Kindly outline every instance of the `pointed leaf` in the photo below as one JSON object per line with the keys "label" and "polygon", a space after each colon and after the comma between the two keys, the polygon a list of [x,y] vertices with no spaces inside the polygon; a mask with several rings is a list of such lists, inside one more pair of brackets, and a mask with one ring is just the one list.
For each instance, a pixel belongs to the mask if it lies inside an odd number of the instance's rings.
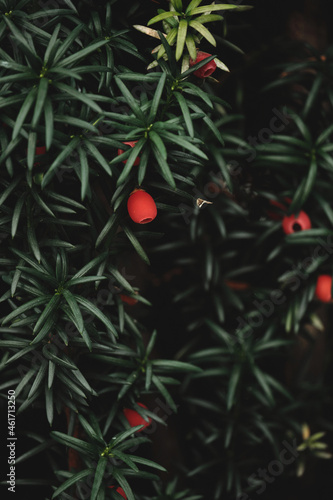
{"label": "pointed leaf", "polygon": [[139,470],[138,468],[129,456],[117,449],[114,449],[113,454],[115,456],[121,459],[126,465],[136,472],[140,471]]}
{"label": "pointed leaf", "polygon": [[185,13],[188,14],[194,9],[199,6],[202,1],[203,0],[191,0],[191,1],[187,8],[186,9]]}
{"label": "pointed leaf", "polygon": [[92,154],[92,155],[98,162],[106,172],[108,175],[112,176],[112,172],[109,164],[102,154],[100,153],[96,147],[91,141],[85,140],[84,143],[89,150]]}
{"label": "pointed leaf", "polygon": [[235,402],[235,400],[234,400],[237,387],[240,380],[241,372],[241,366],[240,364],[236,364],[233,368],[231,374],[229,382],[229,384],[227,396],[227,408],[228,412],[231,409]]}
{"label": "pointed leaf", "polygon": [[153,130],[150,130],[149,134],[149,138],[155,145],[160,152],[162,156],[166,161],[167,158],[167,151],[163,142],[159,135]]}
{"label": "pointed leaf", "polygon": [[8,315],[5,318],[2,322],[2,324],[8,323],[10,321],[25,312],[35,307],[40,306],[50,301],[50,296],[41,296],[43,297],[38,297],[32,300],[27,302],[21,306],[17,308]]}
{"label": "pointed leaf", "polygon": [[173,7],[176,11],[182,12],[183,7],[182,0],[170,0]]}
{"label": "pointed leaf", "polygon": [[15,236],[21,213],[26,197],[24,194],[23,196],[19,197],[15,205],[12,217],[11,232],[12,239]]}
{"label": "pointed leaf", "polygon": [[107,40],[103,40],[96,42],[89,46],[65,58],[60,61],[59,60],[58,66],[69,66],[73,63],[77,63],[80,60],[85,57],[89,54],[95,51],[99,48],[105,45],[110,42]]}
{"label": "pointed leaf", "polygon": [[165,131],[164,129],[163,132],[161,130],[160,134],[163,138],[164,137],[173,144],[176,144],[186,149],[200,157],[206,160],[208,160],[208,158],[205,153],[204,153],[192,143],[182,136],[173,134]]}
{"label": "pointed leaf", "polygon": [[67,94],[71,97],[80,101],[81,101],[98,113],[102,113],[102,111],[100,107],[94,100],[87,96],[85,92],[80,92],[74,88],[61,82],[56,82],[54,80],[52,86],[60,90],[60,94],[66,95]]}
{"label": "pointed leaf", "polygon": [[29,171],[32,171],[34,164],[34,163],[36,152],[37,133],[31,130],[30,130],[28,138],[28,144],[27,159],[27,163]]}
{"label": "pointed leaf", "polygon": [[182,14],[176,11],[169,11],[158,15],[149,20],[149,21],[147,24],[147,26],[151,26],[150,25],[168,18],[173,17],[176,15],[180,16]]}
{"label": "pointed leaf", "polygon": [[47,96],[49,82],[48,78],[44,77],[42,78],[41,78],[39,83],[35,109],[31,124],[32,128],[35,128],[38,124],[40,116],[44,107],[45,100]]}
{"label": "pointed leaf", "polygon": [[174,402],[169,392],[161,381],[160,378],[155,375],[152,376],[152,381],[161,394],[165,399],[166,401],[173,410],[176,414],[177,412],[177,407]]}
{"label": "pointed leaf", "polygon": [[154,121],[155,119],[159,104],[163,91],[166,80],[166,73],[162,73],[156,89],[154,95],[150,111],[148,118],[148,122],[150,123]]}
{"label": "pointed leaf", "polygon": [[162,466],[148,459],[141,457],[137,456],[129,455],[131,459],[135,462],[139,463],[143,465],[147,465],[148,466],[162,471],[166,471],[166,469]]}
{"label": "pointed leaf", "polygon": [[143,260],[150,266],[150,262],[148,257],[141,245],[133,233],[127,226],[123,226],[123,228],[124,232],[130,241],[136,251]]}
{"label": "pointed leaf", "polygon": [[28,399],[32,398],[41,385],[44,379],[44,375],[45,375],[48,364],[44,359],[43,362],[38,371],[35,378],[28,395],[27,398]]}
{"label": "pointed leaf", "polygon": [[91,492],[90,499],[92,500],[96,500],[103,480],[105,471],[108,463],[108,461],[107,457],[101,457],[98,462],[95,472],[94,476],[94,480]]}
{"label": "pointed leaf", "polygon": [[113,477],[122,488],[123,489],[126,496],[127,500],[135,500],[135,498],[127,480],[126,480],[124,476],[118,469],[114,469],[112,472]]}
{"label": "pointed leaf", "polygon": [[190,137],[194,137],[194,130],[192,121],[189,109],[186,100],[181,93],[177,92],[174,92],[174,96],[175,96],[180,106],[183,115],[187,130],[190,136]]}
{"label": "pointed leaf", "polygon": [[188,33],[186,37],[186,45],[190,56],[193,61],[195,61],[197,57],[197,52],[196,47],[193,36],[189,33]]}
{"label": "pointed leaf", "polygon": [[84,200],[85,196],[86,196],[89,185],[89,167],[87,159],[87,155],[84,149],[80,147],[78,148],[79,152],[80,161],[81,185],[81,200]]}
{"label": "pointed leaf", "polygon": [[196,18],[195,20],[200,23],[203,24],[208,22],[212,22],[219,21],[223,20],[223,17],[219,15],[210,14],[206,15],[202,15]]}
{"label": "pointed leaf", "polygon": [[166,181],[172,188],[176,188],[176,185],[170,168],[167,162],[163,156],[161,151],[158,148],[154,142],[151,143],[153,153],[160,167],[162,176]]}
{"label": "pointed leaf", "polygon": [[[175,57],[168,42],[163,34],[159,31],[158,30],[158,34],[165,50],[167,55],[168,61],[170,65],[170,70],[168,66],[165,67],[165,72],[169,74],[169,75],[173,75],[177,73],[178,71],[177,65],[176,62]],[[160,66],[163,62],[159,62]],[[163,70],[163,65],[162,68]]]}
{"label": "pointed leaf", "polygon": [[145,123],[145,117],[142,111],[137,103],[135,99],[126,86],[121,80],[119,77],[115,76],[115,81],[127,102],[129,106],[132,110],[136,117],[143,123]]}
{"label": "pointed leaf", "polygon": [[18,135],[19,134],[26,117],[34,102],[36,97],[37,92],[35,88],[32,88],[25,99],[22,105],[19,113],[16,118],[15,123],[15,124],[12,135],[12,139],[15,139]]}
{"label": "pointed leaf", "polygon": [[49,168],[44,176],[42,183],[42,188],[44,188],[51,180],[55,174],[55,170],[62,165],[63,162],[78,145],[79,144],[81,139],[78,137],[74,137],[65,147],[53,162]]}
{"label": "pointed leaf", "polygon": [[78,303],[82,305],[87,311],[91,313],[99,319],[106,327],[106,328],[110,330],[117,339],[118,335],[118,334],[114,326],[106,315],[99,310],[93,303],[83,297],[76,295],[74,295],[74,297]]}
{"label": "pointed leaf", "polygon": [[187,34],[188,26],[190,23],[190,27],[192,22],[188,23],[188,21],[184,19],[182,19],[179,24],[177,37],[176,54],[175,56],[177,61],[182,57],[186,38]]}
{"label": "pointed leaf", "polygon": [[84,266],[78,271],[76,273],[66,284],[68,286],[72,286],[73,281],[77,279],[82,277],[94,268],[98,266],[103,260],[105,260],[108,254],[107,252],[104,252],[94,258]]}
{"label": "pointed leaf", "polygon": [[197,31],[210,43],[215,47],[216,46],[216,42],[213,36],[206,27],[194,20],[192,20],[189,22],[189,26],[193,28]]}
{"label": "pointed leaf", "polygon": [[53,402],[53,392],[52,388],[49,388],[46,383],[45,386],[45,403],[47,419],[50,425],[51,426],[52,426],[54,413]]}
{"label": "pointed leaf", "polygon": [[139,154],[146,142],[146,140],[143,136],[139,140],[132,149],[132,150],[120,175],[117,182],[117,187],[121,184],[127,179],[130,172]]}
{"label": "pointed leaf", "polygon": [[208,11],[210,12],[214,11],[223,10],[231,10],[229,9],[238,10],[247,10],[252,9],[252,6],[240,6],[229,4],[208,4],[210,5],[206,5],[199,7],[197,7],[191,10],[191,15],[203,14],[204,13]]}
{"label": "pointed leaf", "polygon": [[[168,34],[166,37],[166,40],[169,45],[172,46],[176,40],[178,31],[178,27],[174,27]],[[159,49],[157,55],[157,59],[158,59],[164,55],[166,51],[164,46],[162,43],[159,47]],[[152,52],[156,53],[157,48],[155,48]]]}
{"label": "pointed leaf", "polygon": [[73,314],[77,323],[80,334],[82,332],[84,328],[84,324],[82,314],[80,309],[72,293],[68,290],[63,290],[63,295]]}
{"label": "pointed leaf", "polygon": [[53,315],[55,311],[57,311],[59,305],[61,301],[61,296],[58,294],[54,294],[51,299],[46,306],[44,310],[40,316],[34,328],[34,333],[37,333],[46,321],[50,315]]}
{"label": "pointed leaf", "polygon": [[112,440],[110,444],[112,445],[112,448],[114,448],[118,447],[119,444],[124,441],[135,433],[137,430],[142,429],[142,424],[140,425],[131,427],[131,428],[121,432],[122,433],[118,433]]}
{"label": "pointed leaf", "polygon": [[220,60],[217,58],[214,59],[214,60],[218,68],[224,71],[229,72],[230,72],[229,68]]}
{"label": "pointed leaf", "polygon": [[60,486],[55,491],[52,496],[52,499],[54,499],[71,486],[75,484],[80,481],[86,477],[91,476],[89,475],[93,476],[95,471],[91,468],[92,469],[86,469],[79,472],[75,473]]}

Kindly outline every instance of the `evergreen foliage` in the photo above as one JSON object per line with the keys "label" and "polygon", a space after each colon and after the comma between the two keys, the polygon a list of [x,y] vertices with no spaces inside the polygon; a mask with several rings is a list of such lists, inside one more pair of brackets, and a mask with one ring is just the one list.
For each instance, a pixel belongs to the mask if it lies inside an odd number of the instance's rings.
{"label": "evergreen foliage", "polygon": [[[271,102],[267,125],[257,130],[256,137],[247,135],[245,66],[227,76],[241,50],[228,40],[228,22],[239,22],[250,6],[171,0],[164,10],[152,2],[64,0],[47,3],[24,0],[0,0],[0,184],[1,265],[0,388],[4,414],[9,391],[15,391],[17,420],[10,427],[17,437],[16,488],[20,498],[30,489],[36,491],[36,498],[158,500],[249,499],[266,490],[271,499],[270,481],[257,471],[264,467],[285,486],[289,477],[303,476],[313,464],[331,458],[325,433],[332,442],[332,425],[327,417],[332,408],[332,393],[329,386],[330,358],[322,361],[328,368],[319,379],[287,375],[294,350],[301,341],[311,345],[325,330],[315,293],[318,277],[332,272],[333,93],[332,89],[333,45],[324,54],[304,44],[297,45],[294,57],[268,65],[269,80],[259,90],[264,103]],[[148,192],[156,202],[158,216],[143,229],[133,222],[127,211],[127,198],[138,187]],[[303,231],[299,221],[288,235],[283,231],[285,218],[306,213],[312,226]],[[159,463],[157,449],[166,449],[176,427],[170,470]],[[217,67],[213,75],[202,79],[193,74],[214,60]],[[141,425],[132,425],[124,409],[134,410]],[[210,56],[195,64],[198,45]]]}

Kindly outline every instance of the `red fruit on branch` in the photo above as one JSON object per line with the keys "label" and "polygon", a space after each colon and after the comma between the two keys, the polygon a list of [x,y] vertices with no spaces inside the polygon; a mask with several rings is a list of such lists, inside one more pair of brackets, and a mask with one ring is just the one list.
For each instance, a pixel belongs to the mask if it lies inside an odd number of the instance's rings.
{"label": "red fruit on branch", "polygon": [[289,216],[285,216],[282,221],[282,227],[285,234],[292,234],[296,232],[311,229],[311,222],[309,217],[304,211],[300,211],[297,217],[293,214]]}
{"label": "red fruit on branch", "polygon": [[145,224],[151,222],[156,217],[157,213],[157,208],[154,199],[148,193],[141,189],[133,191],[128,199],[127,206],[128,211],[129,215],[134,222],[141,224]]}
{"label": "red fruit on branch", "polygon": [[331,294],[332,284],[332,276],[330,275],[322,275],[318,277],[315,292],[315,297],[321,301],[324,302],[331,302],[332,298],[332,292]]}
{"label": "red fruit on branch", "polygon": [[[124,408],[123,412],[131,427],[134,427],[139,425],[143,425],[144,427],[138,431],[136,432],[140,432],[151,424],[152,420],[149,416],[147,421],[136,411],[132,409],[126,408]],[[148,409],[144,404],[138,402],[137,404],[143,408]]]}
{"label": "red fruit on branch", "polygon": [[[116,492],[120,494],[125,500],[127,500],[127,496],[125,494],[124,490],[120,487],[119,486],[116,490]],[[107,486],[111,489],[112,489],[116,486],[113,485],[111,486]]]}
{"label": "red fruit on branch", "polygon": [[[217,66],[214,60],[212,60],[194,72],[193,74],[199,78],[203,79],[209,76],[215,71]],[[198,51],[196,60],[194,62],[191,58],[188,65],[191,67],[205,59],[211,56],[211,54],[200,51]]]}
{"label": "red fruit on branch", "polygon": [[[139,141],[130,141],[128,142],[123,142],[123,144],[131,146],[133,148],[136,144]],[[140,162],[140,158],[138,157],[137,157],[133,165],[136,166],[138,166]],[[122,155],[125,151],[121,149],[118,149],[118,157],[121,153]],[[127,162],[127,160],[124,160],[123,163],[126,164]]]}

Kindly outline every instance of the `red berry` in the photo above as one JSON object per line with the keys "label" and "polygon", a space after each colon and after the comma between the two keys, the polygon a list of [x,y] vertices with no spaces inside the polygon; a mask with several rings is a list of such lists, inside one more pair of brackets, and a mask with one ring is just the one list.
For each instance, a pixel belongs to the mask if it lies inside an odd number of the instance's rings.
{"label": "red berry", "polygon": [[[120,487],[119,486],[116,490],[116,492],[120,494],[125,500],[127,500],[127,496],[125,494],[124,490]],[[116,486],[113,485],[111,486],[107,486],[111,489],[112,489]]]}
{"label": "red berry", "polygon": [[[214,60],[212,60],[194,72],[193,74],[199,78],[203,79],[211,75],[216,69],[216,64]],[[189,64],[191,68],[194,65],[211,56],[211,54],[200,51],[198,51],[196,60],[194,62],[191,58]]]}
{"label": "red berry", "polygon": [[312,228],[311,223],[309,216],[303,211],[300,211],[297,217],[293,214],[289,216],[285,216],[282,221],[282,227],[285,234],[293,234],[294,232],[307,230]]}
{"label": "red berry", "polygon": [[318,277],[315,291],[315,295],[320,301],[325,302],[330,302],[332,299],[331,291],[332,285],[332,276],[330,275],[322,275]]}
{"label": "red berry", "polygon": [[[130,141],[128,142],[124,142],[122,143],[131,146],[133,148],[138,141]],[[140,158],[138,157],[137,157],[133,165],[136,166],[138,166],[140,162]],[[123,153],[124,153],[124,150],[120,149],[118,149],[118,156]],[[127,160],[124,160],[123,163],[126,164],[127,162]]]}
{"label": "red berry", "polygon": [[[144,427],[137,432],[140,432],[151,424],[152,420],[149,416],[148,418],[149,420],[148,422],[136,411],[132,409],[126,408],[124,408],[123,412],[131,427],[134,427],[138,425],[143,425]],[[143,408],[148,409],[145,405],[141,403],[136,403]]]}
{"label": "red berry", "polygon": [[120,294],[120,297],[122,301],[130,305],[134,305],[137,304],[138,300],[133,297],[128,296],[126,295]]}
{"label": "red berry", "polygon": [[153,198],[148,193],[141,189],[138,189],[133,192],[128,199],[127,206],[128,212],[132,220],[137,223],[141,224],[145,224],[151,222],[156,217],[157,213],[157,208]]}

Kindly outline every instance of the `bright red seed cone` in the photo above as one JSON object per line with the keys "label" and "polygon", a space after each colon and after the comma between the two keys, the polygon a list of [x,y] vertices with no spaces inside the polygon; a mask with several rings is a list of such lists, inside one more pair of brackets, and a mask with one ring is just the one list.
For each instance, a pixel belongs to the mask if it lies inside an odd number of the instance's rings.
{"label": "bright red seed cone", "polygon": [[[150,417],[148,422],[136,411],[132,409],[126,408],[124,408],[123,412],[131,427],[134,427],[139,425],[143,425],[144,427],[137,432],[139,432],[150,425],[152,421]],[[148,409],[145,405],[141,403],[136,403],[143,408]]]}
{"label": "bright red seed cone", "polygon": [[[127,500],[127,496],[125,494],[124,490],[120,487],[119,486],[116,490],[116,492],[120,494],[125,500]],[[107,486],[111,489],[112,489],[116,486],[113,485],[111,486]]]}
{"label": "bright red seed cone", "polygon": [[282,227],[285,234],[293,234],[294,232],[307,230],[312,228],[311,223],[309,216],[303,211],[300,211],[297,217],[293,214],[289,216],[285,216],[282,221]]}
{"label": "bright red seed cone", "polygon": [[[138,141],[128,141],[130,142],[126,142],[122,143],[131,146],[133,148]],[[138,157],[137,157],[133,165],[136,166],[138,166],[140,162],[140,158]],[[124,153],[124,150],[120,149],[118,149],[118,156],[123,153]],[[127,162],[127,160],[124,160],[123,163],[126,164]]]}
{"label": "bright red seed cone", "polygon": [[[212,60],[194,72],[193,74],[199,78],[203,79],[211,75],[216,69],[216,64],[214,60]],[[211,54],[200,51],[198,51],[196,60],[194,62],[191,58],[189,64],[191,68],[194,65],[211,56]]]}
{"label": "bright red seed cone", "polygon": [[145,224],[151,222],[156,217],[157,213],[157,208],[153,198],[146,192],[140,189],[138,189],[131,194],[129,198],[127,203],[127,207],[129,215],[134,222],[141,224]]}
{"label": "bright red seed cone", "polygon": [[330,275],[322,275],[318,277],[315,292],[315,297],[321,301],[324,302],[331,302],[332,298],[331,290],[332,286],[332,276]]}

